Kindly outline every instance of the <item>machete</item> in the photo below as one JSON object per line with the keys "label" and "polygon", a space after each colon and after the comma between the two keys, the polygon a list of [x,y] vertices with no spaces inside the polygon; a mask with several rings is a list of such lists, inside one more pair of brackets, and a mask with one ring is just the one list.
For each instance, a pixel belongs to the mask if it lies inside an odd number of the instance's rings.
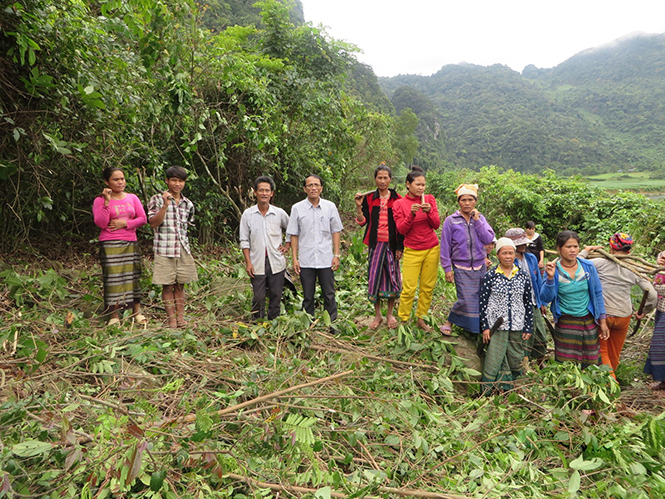
{"label": "machete", "polygon": [[[489,333],[491,338],[494,333],[500,328],[504,321],[503,317],[498,317],[494,323],[491,327]],[[487,344],[482,341],[482,338],[477,348],[477,353],[479,357],[483,356],[485,348]]]}
{"label": "machete", "polygon": [[[637,314],[640,315],[642,314],[648,297],[649,292],[645,290],[641,301],[639,307]],[[639,329],[642,319],[637,319],[637,321],[630,336],[631,337],[635,336],[635,335]]]}

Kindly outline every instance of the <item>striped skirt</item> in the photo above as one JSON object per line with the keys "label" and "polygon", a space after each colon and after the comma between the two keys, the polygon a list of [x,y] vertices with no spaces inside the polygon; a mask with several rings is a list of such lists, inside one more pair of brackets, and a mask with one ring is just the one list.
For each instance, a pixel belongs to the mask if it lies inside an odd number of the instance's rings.
{"label": "striped skirt", "polygon": [[385,242],[378,242],[375,248],[369,248],[368,290],[369,302],[376,303],[382,298],[391,299],[399,297],[402,289],[400,270],[392,252],[389,247],[389,243]]}
{"label": "striped skirt", "polygon": [[137,241],[112,240],[114,241],[100,241],[100,261],[103,275],[104,303],[107,310],[129,307],[140,303],[141,297],[140,279],[142,272],[141,256]]}
{"label": "striped skirt", "polygon": [[566,361],[575,362],[584,367],[591,365],[597,365],[601,363],[598,329],[593,317],[590,313],[583,317],[574,317],[569,315],[563,314],[556,323],[554,339],[555,347],[555,359],[560,362]]}
{"label": "striped skirt", "polygon": [[484,265],[480,270],[466,270],[454,267],[454,276],[457,295],[457,300],[453,306],[448,317],[450,322],[468,331],[476,334],[480,333],[479,304],[481,282],[487,270]]}
{"label": "striped skirt", "polygon": [[665,314],[659,314],[659,318],[655,326],[644,370],[645,374],[651,374],[654,381],[665,381]]}

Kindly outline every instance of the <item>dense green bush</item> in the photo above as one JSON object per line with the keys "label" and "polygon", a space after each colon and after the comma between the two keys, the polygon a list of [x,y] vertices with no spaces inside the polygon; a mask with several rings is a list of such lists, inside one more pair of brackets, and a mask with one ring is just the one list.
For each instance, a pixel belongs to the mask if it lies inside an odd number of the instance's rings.
{"label": "dense green bush", "polygon": [[536,222],[548,248],[553,249],[553,241],[559,231],[567,229],[579,232],[583,245],[606,244],[609,236],[618,231],[628,232],[633,235],[638,252],[653,256],[665,246],[665,215],[662,208],[662,202],[650,200],[642,195],[630,192],[609,193],[584,181],[581,177],[560,178],[552,170],[540,175],[520,173],[495,167],[485,167],[478,172],[467,170],[453,170],[439,174],[433,173],[428,174],[428,189],[441,201],[440,212],[447,215],[457,209],[456,197],[453,191],[461,183],[478,183],[480,187],[478,209],[488,218],[498,235],[511,227],[523,227],[527,221],[532,220]]}

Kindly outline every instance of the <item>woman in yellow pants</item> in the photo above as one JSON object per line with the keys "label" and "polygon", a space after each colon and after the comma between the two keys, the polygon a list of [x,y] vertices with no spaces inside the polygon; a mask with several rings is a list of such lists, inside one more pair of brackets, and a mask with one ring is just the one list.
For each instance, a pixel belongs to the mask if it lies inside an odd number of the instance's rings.
{"label": "woman in yellow pants", "polygon": [[398,232],[404,236],[404,251],[402,261],[402,290],[398,312],[399,318],[404,322],[410,319],[416,289],[420,290],[416,314],[418,326],[427,332],[432,329],[423,321],[429,310],[438,273],[439,255],[439,241],[434,231],[440,227],[440,220],[434,196],[424,194],[426,183],[424,171],[415,165],[406,178],[407,195],[394,204],[393,214]]}

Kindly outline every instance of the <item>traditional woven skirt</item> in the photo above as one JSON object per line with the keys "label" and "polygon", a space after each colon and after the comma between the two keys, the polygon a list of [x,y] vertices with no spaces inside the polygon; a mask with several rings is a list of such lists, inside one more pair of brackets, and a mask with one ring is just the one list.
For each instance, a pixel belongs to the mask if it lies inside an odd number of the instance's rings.
{"label": "traditional woven skirt", "polygon": [[391,250],[388,242],[378,242],[375,248],[369,248],[368,290],[369,302],[376,303],[380,298],[388,299],[399,298],[402,288],[400,270],[398,265]]}
{"label": "traditional woven skirt", "polygon": [[457,296],[457,300],[453,306],[448,317],[450,322],[466,330],[476,334],[480,333],[479,304],[480,289],[482,280],[487,270],[484,265],[480,270],[466,270],[454,267],[454,274]]}
{"label": "traditional woven skirt", "polygon": [[665,381],[665,314],[660,314],[655,326],[650,346],[646,362],[644,369],[644,373],[653,375],[653,381]]}
{"label": "traditional woven skirt", "polygon": [[124,308],[140,303],[141,297],[140,279],[142,272],[141,256],[137,241],[112,240],[114,241],[100,241],[100,261],[103,273],[104,301],[106,309]]}
{"label": "traditional woven skirt", "polygon": [[583,368],[589,365],[598,365],[601,361],[598,331],[597,325],[593,317],[590,313],[583,317],[575,317],[565,314],[561,316],[556,324],[554,337],[555,349],[555,359],[560,362],[567,361],[579,363]]}

